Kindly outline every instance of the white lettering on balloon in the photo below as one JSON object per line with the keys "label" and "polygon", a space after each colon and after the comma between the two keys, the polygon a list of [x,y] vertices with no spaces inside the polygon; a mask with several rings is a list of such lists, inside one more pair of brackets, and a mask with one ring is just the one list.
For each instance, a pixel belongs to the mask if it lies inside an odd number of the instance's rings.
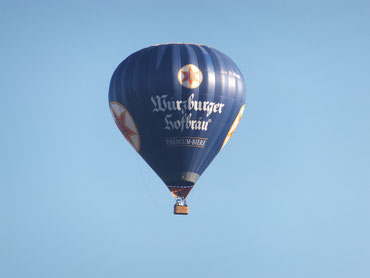
{"label": "white lettering on balloon", "polygon": [[[164,130],[179,130],[181,131],[189,129],[194,130],[200,130],[205,131],[208,129],[208,125],[212,120],[207,118],[214,114],[221,114],[223,107],[226,105],[222,103],[218,103],[207,101],[200,101],[194,100],[194,94],[191,94],[187,100],[175,100],[167,95],[160,95],[152,96],[151,100],[153,104],[153,112],[167,112],[164,118],[165,124]],[[202,111],[206,112],[205,118],[201,117],[197,119],[192,119],[192,115],[191,111]],[[181,118],[176,117],[174,112],[181,112]]]}

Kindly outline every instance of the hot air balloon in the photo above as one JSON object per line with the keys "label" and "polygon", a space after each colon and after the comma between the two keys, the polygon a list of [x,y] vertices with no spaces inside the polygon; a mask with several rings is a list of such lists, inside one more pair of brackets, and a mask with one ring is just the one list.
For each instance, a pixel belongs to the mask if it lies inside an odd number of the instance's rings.
{"label": "hot air balloon", "polygon": [[236,65],[228,56],[213,48],[197,44],[171,43],[151,46],[134,53],[125,59],[116,69],[111,79],[109,91],[109,106],[116,124],[126,139],[162,180],[176,199],[174,214],[188,214],[189,209],[186,203],[187,196],[203,172],[229,140],[237,127],[244,111],[246,94],[245,87],[242,74]]}

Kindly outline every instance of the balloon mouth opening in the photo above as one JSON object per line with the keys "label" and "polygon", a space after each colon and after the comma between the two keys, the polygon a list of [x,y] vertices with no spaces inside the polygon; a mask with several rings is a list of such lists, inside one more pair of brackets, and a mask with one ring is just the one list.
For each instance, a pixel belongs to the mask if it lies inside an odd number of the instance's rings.
{"label": "balloon mouth opening", "polygon": [[190,192],[193,187],[193,185],[183,186],[175,186],[167,185],[167,186],[171,193],[176,199],[180,199],[185,200],[185,199]]}
{"label": "balloon mouth opening", "polygon": [[199,174],[192,172],[181,172],[179,173],[175,173],[175,174],[171,176],[167,176],[165,180],[164,180],[166,185],[170,191],[172,195],[176,198],[180,198],[185,199],[189,193],[192,189],[195,183],[199,177]]}

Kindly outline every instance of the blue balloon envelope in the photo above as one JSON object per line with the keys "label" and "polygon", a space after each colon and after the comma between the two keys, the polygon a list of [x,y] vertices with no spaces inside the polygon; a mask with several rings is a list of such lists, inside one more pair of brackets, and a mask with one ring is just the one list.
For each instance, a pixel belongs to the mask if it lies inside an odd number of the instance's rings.
{"label": "blue balloon envelope", "polygon": [[200,176],[215,157],[228,141],[235,130],[243,114],[246,95],[242,73],[230,58],[216,49],[202,45],[173,43],[153,46],[141,50],[129,56],[116,69],[111,80],[109,92],[109,102],[111,111],[117,125],[127,140],[165,183],[175,197],[184,200]]}

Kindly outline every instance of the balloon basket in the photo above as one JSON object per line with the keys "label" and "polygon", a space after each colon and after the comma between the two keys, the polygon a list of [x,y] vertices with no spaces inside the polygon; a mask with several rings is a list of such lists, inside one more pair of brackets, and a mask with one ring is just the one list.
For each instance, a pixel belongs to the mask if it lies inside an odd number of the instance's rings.
{"label": "balloon basket", "polygon": [[187,205],[183,205],[175,204],[174,207],[174,214],[179,215],[188,215],[189,213],[189,207]]}

